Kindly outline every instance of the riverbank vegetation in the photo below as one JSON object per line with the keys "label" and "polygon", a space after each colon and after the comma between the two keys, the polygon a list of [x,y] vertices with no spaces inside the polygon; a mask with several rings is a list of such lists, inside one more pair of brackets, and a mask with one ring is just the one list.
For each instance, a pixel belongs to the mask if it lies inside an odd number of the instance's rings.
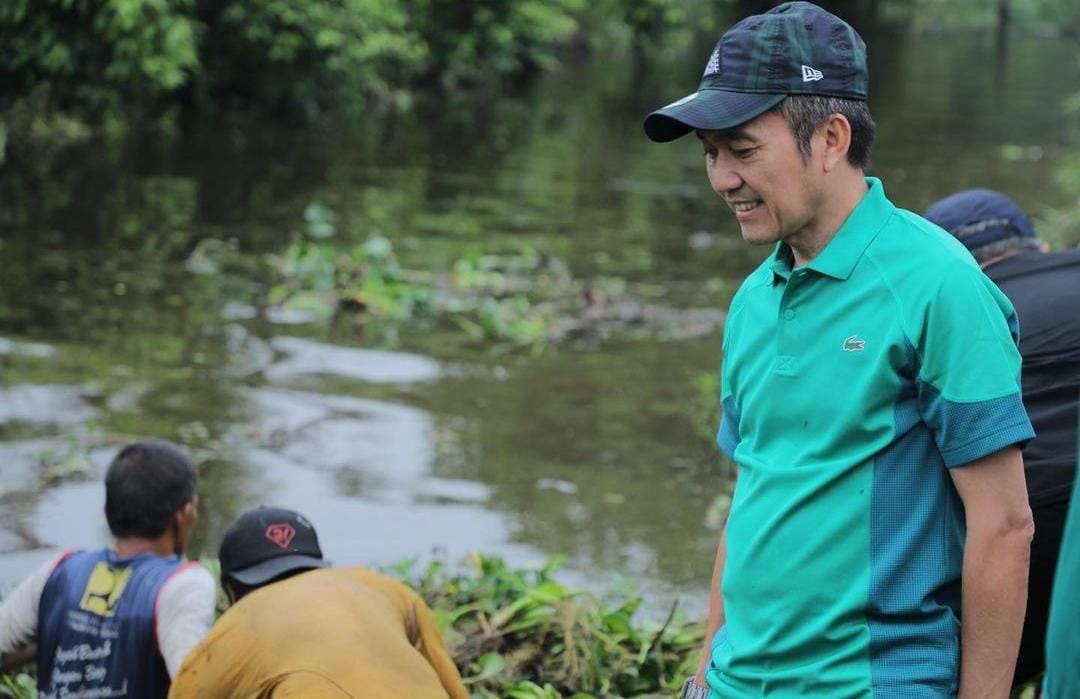
{"label": "riverbank vegetation", "polygon": [[570,588],[555,580],[558,560],[534,569],[513,569],[497,558],[474,556],[463,569],[455,570],[434,563],[416,575],[406,571],[405,579],[428,600],[445,631],[448,645],[475,697],[527,699],[609,697],[629,697],[674,692],[695,668],[704,632],[703,624],[682,619],[675,600],[662,620],[642,620],[637,614],[642,599],[629,590],[597,595]]}
{"label": "riverbank vegetation", "polygon": [[[556,559],[540,567],[516,569],[497,558],[475,555],[457,567],[435,562],[420,568],[407,561],[386,571],[415,588],[431,605],[453,656],[474,699],[576,699],[655,696],[671,696],[695,667],[705,628],[699,621],[687,621],[680,613],[675,599],[662,619],[643,619],[638,612],[642,599],[631,590],[615,590],[600,594],[573,589],[555,579],[560,562]],[[0,694],[22,699],[37,696],[32,671],[0,676]]]}
{"label": "riverbank vegetation", "polygon": [[[263,117],[311,118],[331,109],[408,109],[417,90],[445,92],[511,90],[576,55],[617,50],[629,70],[642,70],[645,56],[685,48],[693,37],[713,36],[719,24],[760,9],[762,3],[659,0],[477,0],[465,3],[448,0],[108,0],[91,3],[68,0],[15,0],[0,7],[0,39],[8,49],[0,59],[0,111],[6,131],[27,132],[49,127],[70,138],[73,123],[109,124],[157,118],[176,108],[197,112],[250,113]],[[876,3],[840,2],[825,3],[849,17],[922,26],[1044,25],[1066,33],[1080,33],[1080,11],[1069,0],[1001,0],[997,2],[922,0],[890,0]]]}
{"label": "riverbank vegetation", "polygon": [[451,0],[179,0],[112,0],[90,3],[69,0],[15,1],[0,8],[0,37],[9,49],[0,60],[5,75],[0,108],[27,102],[42,113],[59,110],[97,121],[120,114],[153,114],[171,106],[309,117],[331,107],[407,106],[412,89],[493,89],[554,66],[566,52],[633,36],[656,42],[663,33],[682,24],[692,12],[695,23],[710,15],[705,2],[678,3],[673,0],[607,0],[593,4],[578,0],[479,0],[465,4]]}

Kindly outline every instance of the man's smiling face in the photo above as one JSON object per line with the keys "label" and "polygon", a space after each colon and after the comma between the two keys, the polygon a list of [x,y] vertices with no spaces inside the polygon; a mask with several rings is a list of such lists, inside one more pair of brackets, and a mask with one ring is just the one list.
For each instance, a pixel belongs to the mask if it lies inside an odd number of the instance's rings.
{"label": "man's smiling face", "polygon": [[810,157],[804,160],[787,121],[774,111],[769,111],[738,127],[723,131],[697,131],[705,149],[708,176],[712,187],[731,207],[740,225],[742,237],[751,244],[770,244],[813,228],[824,201],[813,149]]}

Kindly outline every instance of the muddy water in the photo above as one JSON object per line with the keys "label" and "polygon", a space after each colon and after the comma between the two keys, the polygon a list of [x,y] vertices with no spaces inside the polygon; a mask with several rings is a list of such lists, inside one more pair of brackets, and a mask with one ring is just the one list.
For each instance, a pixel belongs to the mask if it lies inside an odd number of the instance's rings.
{"label": "muddy water", "polygon": [[[0,582],[13,582],[58,548],[104,544],[101,475],[116,447],[135,436],[156,435],[184,442],[202,462],[202,522],[192,551],[212,553],[225,524],[240,510],[257,502],[297,507],[316,523],[330,558],[343,563],[386,564],[411,556],[456,558],[474,549],[524,563],[566,554],[569,579],[603,586],[616,576],[633,580],[658,601],[677,593],[701,609],[717,534],[706,525],[709,503],[726,488],[727,472],[692,420],[699,376],[717,370],[719,333],[692,340],[649,338],[569,341],[540,356],[467,345],[436,328],[389,333],[329,325],[262,310],[263,282],[242,260],[279,251],[293,238],[305,205],[319,200],[337,212],[338,237],[359,241],[376,232],[389,238],[406,266],[439,270],[470,250],[532,246],[563,259],[578,277],[622,277],[652,303],[723,309],[738,281],[765,252],[745,247],[704,181],[698,144],[652,145],[640,135],[640,117],[647,109],[680,96],[701,71],[694,53],[641,78],[589,65],[549,79],[527,94],[476,103],[425,104],[405,118],[330,123],[301,130],[225,122],[189,125],[169,137],[135,134],[123,141],[92,143],[51,157],[7,161],[0,183],[0,563]],[[1016,37],[1003,52],[990,36],[933,37],[883,33],[871,37],[872,105],[881,128],[874,169],[896,202],[913,210],[958,187],[989,186],[1007,190],[1035,211],[1067,201],[1052,175],[1072,147],[1071,125],[1059,105],[1079,83],[1073,43]],[[201,241],[213,238],[239,250],[240,263],[210,270],[191,256]]]}

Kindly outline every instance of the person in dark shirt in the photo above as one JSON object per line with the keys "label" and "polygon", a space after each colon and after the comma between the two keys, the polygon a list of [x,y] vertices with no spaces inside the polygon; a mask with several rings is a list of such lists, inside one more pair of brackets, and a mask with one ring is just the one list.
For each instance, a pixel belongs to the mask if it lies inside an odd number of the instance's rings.
{"label": "person in dark shirt", "polygon": [[1080,249],[1053,252],[1038,238],[1032,223],[1015,202],[999,193],[982,188],[958,192],[932,204],[923,215],[954,235],[969,249],[986,274],[1011,300],[1019,317],[1023,400],[1037,435],[1023,450],[1029,501],[1036,525],[1031,551],[1027,613],[1015,675],[1016,682],[1029,680],[1045,668],[1044,642],[1052,585],[1077,462],[1077,429],[1080,407]]}

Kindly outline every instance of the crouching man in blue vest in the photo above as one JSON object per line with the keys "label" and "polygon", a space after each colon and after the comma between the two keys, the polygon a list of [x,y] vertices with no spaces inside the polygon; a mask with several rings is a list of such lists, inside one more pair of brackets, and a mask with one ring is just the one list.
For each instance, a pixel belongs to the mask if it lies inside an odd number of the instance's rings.
{"label": "crouching man in blue vest", "polygon": [[209,572],[196,563],[184,563],[180,555],[197,520],[197,479],[195,465],[179,448],[165,441],[144,441],[124,447],[109,465],[105,480],[106,493],[105,514],[116,543],[105,549],[61,553],[26,579],[0,606],[0,657],[21,651],[36,642],[39,697],[128,697],[144,699],[167,696],[171,678],[188,652],[204,636],[214,621],[215,584]]}

